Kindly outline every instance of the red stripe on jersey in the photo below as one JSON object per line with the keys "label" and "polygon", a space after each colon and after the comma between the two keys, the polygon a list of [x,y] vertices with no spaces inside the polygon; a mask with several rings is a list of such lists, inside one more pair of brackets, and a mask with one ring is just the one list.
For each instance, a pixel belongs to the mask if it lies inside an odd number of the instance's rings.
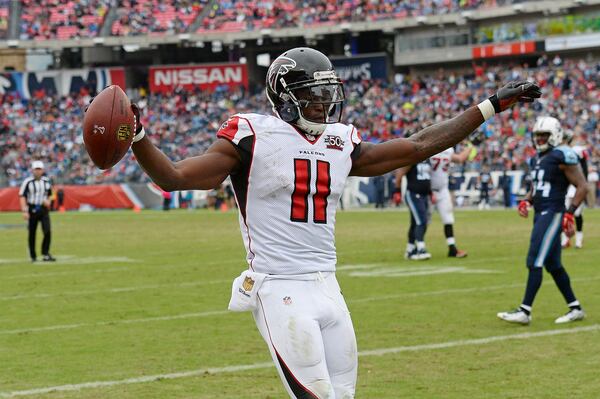
{"label": "red stripe on jersey", "polygon": [[294,168],[295,178],[294,191],[292,195],[291,220],[297,222],[308,222],[308,197],[310,190],[309,183],[310,185],[310,161],[306,159],[294,159]]}
{"label": "red stripe on jersey", "polygon": [[217,133],[217,138],[224,138],[230,141],[233,141],[238,129],[239,118],[235,116],[229,119],[223,123]]}
{"label": "red stripe on jersey", "polygon": [[313,197],[314,221],[316,223],[327,223],[327,198],[331,192],[331,184],[330,165],[328,162],[317,160],[317,173],[316,192]]}

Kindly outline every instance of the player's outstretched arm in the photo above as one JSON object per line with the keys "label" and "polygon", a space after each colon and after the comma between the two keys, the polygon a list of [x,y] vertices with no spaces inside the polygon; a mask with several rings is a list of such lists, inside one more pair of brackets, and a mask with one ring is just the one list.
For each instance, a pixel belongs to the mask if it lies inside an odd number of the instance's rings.
{"label": "player's outstretched arm", "polygon": [[374,176],[386,173],[406,165],[412,165],[455,145],[465,138],[487,119],[519,102],[532,102],[541,96],[540,88],[534,83],[522,81],[510,83],[501,88],[497,93],[477,106],[472,107],[454,118],[428,127],[406,139],[399,138],[378,144],[361,143],[361,153],[353,163],[350,175],[367,176]]}
{"label": "player's outstretched arm", "polygon": [[[148,137],[143,134],[139,140],[134,139],[132,149],[140,166],[151,178],[157,184],[166,191],[197,189],[202,190],[217,188],[229,174],[233,173],[240,166],[240,156],[234,147],[224,139],[217,139],[203,155],[188,158],[178,162],[173,162],[161,151],[154,145]],[[140,123],[136,123],[136,138],[144,130]],[[139,119],[139,110],[136,105],[132,106],[137,122]]]}
{"label": "player's outstretched arm", "polygon": [[138,162],[142,168],[151,178],[157,184],[165,191],[184,190],[204,190],[218,188],[228,175],[235,171],[239,165],[240,161],[239,155],[233,146],[224,139],[217,139],[203,155],[188,158],[178,162],[172,162],[165,154],[152,144],[147,136],[133,144],[132,148]]}

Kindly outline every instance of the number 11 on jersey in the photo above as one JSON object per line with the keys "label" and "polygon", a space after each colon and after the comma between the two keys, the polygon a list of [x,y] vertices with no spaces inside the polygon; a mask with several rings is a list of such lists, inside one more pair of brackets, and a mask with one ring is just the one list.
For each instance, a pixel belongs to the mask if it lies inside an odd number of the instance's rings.
{"label": "number 11 on jersey", "polygon": [[[309,197],[313,191],[310,186],[311,180],[311,162],[307,159],[294,159],[294,189],[291,200],[291,215],[290,219],[295,222],[308,223],[308,213]],[[314,223],[324,224],[327,223],[327,199],[331,192],[331,183],[330,166],[329,162],[316,160],[316,181],[314,194],[312,194],[313,210],[313,219]]]}

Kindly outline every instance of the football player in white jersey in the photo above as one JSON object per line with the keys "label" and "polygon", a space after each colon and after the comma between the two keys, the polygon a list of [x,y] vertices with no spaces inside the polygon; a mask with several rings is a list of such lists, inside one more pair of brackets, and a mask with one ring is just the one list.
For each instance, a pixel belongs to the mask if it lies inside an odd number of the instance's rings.
{"label": "football player in white jersey", "polygon": [[464,147],[462,151],[458,153],[451,147],[431,157],[431,178],[432,200],[440,215],[444,228],[444,232],[448,248],[448,257],[463,258],[467,256],[467,252],[457,249],[453,230],[454,220],[452,198],[449,191],[449,170],[452,163],[462,163],[466,162],[473,150],[475,150],[471,144]]}
{"label": "football player in white jersey", "polygon": [[[572,130],[564,129],[565,143],[566,145],[570,146],[577,156],[584,176],[587,181],[588,173],[588,162],[589,155],[586,147],[582,145],[573,145],[574,134]],[[574,214],[576,227],[575,238],[575,248],[580,250],[583,246],[583,216],[584,202],[579,205]],[[568,209],[572,203],[576,192],[576,187],[573,185],[569,185],[565,200],[565,206]],[[570,238],[563,232],[561,235],[561,244],[563,248],[568,248],[571,244]]]}
{"label": "football player in white jersey", "polygon": [[[308,48],[294,48],[277,57],[267,71],[266,93],[275,115],[235,114],[218,130],[217,139],[203,155],[172,163],[145,135],[145,130],[138,123],[132,147],[138,162],[149,176],[166,191],[217,188],[227,176],[231,176],[239,212],[240,228],[247,253],[248,271],[242,273],[241,283],[233,286],[230,309],[252,309],[257,327],[266,342],[285,388],[291,398],[345,399],[354,398],[358,361],[356,340],[349,312],[335,276],[336,257],[334,234],[336,208],[348,175],[375,176],[421,161],[458,143],[487,119],[519,102],[532,102],[542,94],[536,84],[524,81],[508,83],[490,98],[449,120],[430,126],[406,139],[396,139],[378,144],[364,143],[353,126],[341,123],[344,96],[343,83],[337,76],[329,59],[319,51]],[[133,109],[139,121],[139,109],[133,104]]]}

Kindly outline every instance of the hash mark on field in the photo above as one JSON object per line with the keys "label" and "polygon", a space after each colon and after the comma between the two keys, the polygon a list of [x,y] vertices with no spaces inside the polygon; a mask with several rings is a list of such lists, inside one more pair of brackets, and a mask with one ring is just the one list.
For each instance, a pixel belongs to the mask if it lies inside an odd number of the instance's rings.
{"label": "hash mark on field", "polygon": [[[201,376],[207,374],[216,374],[241,371],[272,368],[274,363],[268,362],[230,366],[215,368],[209,368],[166,374],[137,377],[119,380],[90,382],[8,392],[0,392],[0,398],[12,398],[23,396],[41,395],[54,392],[77,391],[88,388],[101,388],[122,385],[153,382],[158,381]],[[588,326],[526,333],[487,337],[475,339],[451,341],[418,345],[375,349],[358,352],[360,357],[371,356],[381,356],[406,352],[415,352],[429,350],[435,350],[466,346],[484,345],[496,342],[515,340],[521,340],[533,338],[571,334],[594,331],[600,331],[600,323]]]}

